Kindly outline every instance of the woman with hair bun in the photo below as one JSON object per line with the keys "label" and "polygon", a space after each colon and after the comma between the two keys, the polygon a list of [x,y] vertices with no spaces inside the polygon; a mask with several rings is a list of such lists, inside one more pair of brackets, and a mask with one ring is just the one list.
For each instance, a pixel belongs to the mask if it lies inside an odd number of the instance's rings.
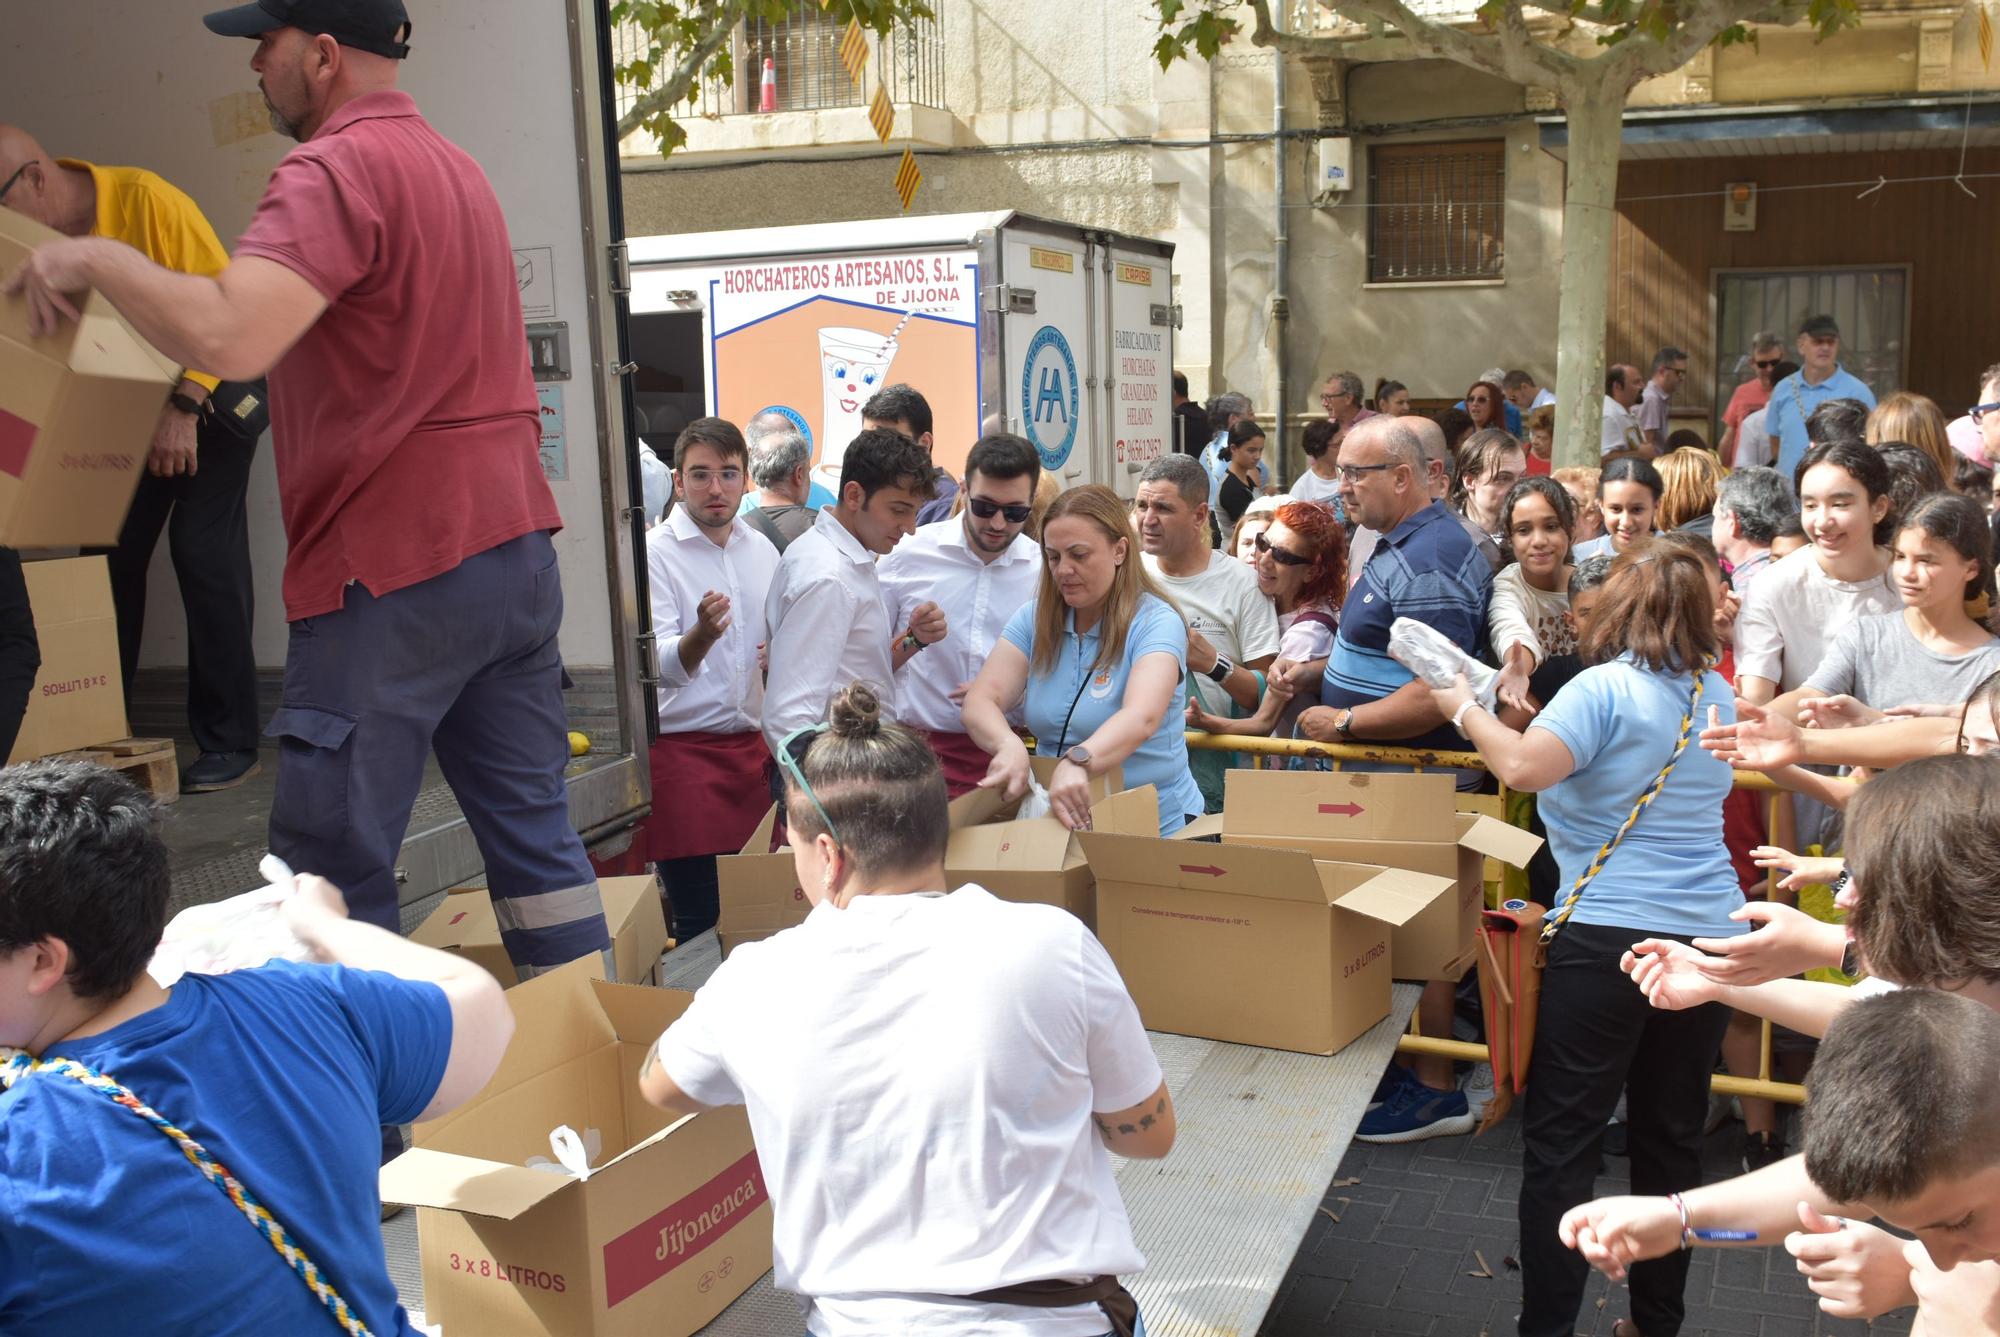
{"label": "woman with hair bun", "polygon": [[884,720],[874,690],[860,683],[835,694],[827,722],[794,730],[777,750],[798,884],[814,908],[799,926],[735,949],[643,1060],[638,1083],[645,1099],[674,1113],[745,1104],[773,1207],[775,1285],[805,1299],[805,1329],[815,1337],[978,1332],[1013,1337],[1105,1337],[1134,1331],[1136,1308],[1116,1279],[1143,1267],[1107,1155],[1161,1158],[1174,1142],[1173,1103],[1134,1006],[1105,950],[1079,920],[1057,907],[1002,902],[975,884],[949,891],[943,861],[949,825],[943,777],[932,749],[914,732]]}

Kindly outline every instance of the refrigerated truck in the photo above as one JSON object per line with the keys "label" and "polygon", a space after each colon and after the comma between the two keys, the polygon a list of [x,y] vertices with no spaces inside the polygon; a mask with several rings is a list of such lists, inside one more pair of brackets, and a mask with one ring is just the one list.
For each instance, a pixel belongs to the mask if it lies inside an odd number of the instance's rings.
{"label": "refrigerated truck", "polygon": [[919,389],[934,410],[934,461],[958,477],[972,443],[986,431],[1011,431],[1027,438],[1063,484],[1103,483],[1130,497],[1145,463],[1174,448],[1171,384],[1174,332],[1181,318],[1173,299],[1172,243],[1001,211],[638,237],[630,239],[632,332],[640,425],[656,451],[667,452],[680,425],[707,412],[741,424],[773,410],[791,420],[810,442],[816,479],[836,486],[843,451],[861,427],[861,407],[879,388],[902,381]]}
{"label": "refrigerated truck", "polygon": [[[629,372],[623,327],[624,266],[607,30],[601,0],[412,0],[412,50],[399,81],[438,130],[469,152],[489,176],[507,218],[543,415],[543,462],[564,522],[556,539],[567,606],[560,645],[566,666],[596,703],[594,752],[569,768],[570,814],[589,844],[613,845],[647,809],[650,663],[635,440],[628,429]],[[150,168],[193,196],[227,244],[243,232],[273,166],[293,144],[273,133],[249,62],[255,43],[213,36],[200,21],[215,0],[163,0],[159,3],[41,5],[12,14],[0,41],[9,55],[5,119],[22,124],[53,153]],[[422,793],[399,862],[406,912],[430,893],[478,874],[478,851],[445,785]],[[286,550],[268,441],[259,447],[249,499],[256,600],[256,659],[267,677],[284,664],[287,628],[278,588]],[[264,829],[241,790],[184,799],[182,813],[207,817],[242,809],[238,848],[193,866],[177,859],[176,894],[184,900],[210,899],[255,885]],[[183,616],[163,543],[152,579],[144,663],[171,669],[187,662]]]}

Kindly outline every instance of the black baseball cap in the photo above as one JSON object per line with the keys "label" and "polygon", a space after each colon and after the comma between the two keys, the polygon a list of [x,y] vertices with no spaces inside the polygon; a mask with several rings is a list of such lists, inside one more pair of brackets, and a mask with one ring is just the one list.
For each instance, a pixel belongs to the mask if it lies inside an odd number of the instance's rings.
{"label": "black baseball cap", "polygon": [[342,45],[393,59],[405,59],[409,51],[407,40],[412,26],[401,0],[260,0],[206,15],[204,25],[219,36],[254,38],[283,27],[295,27],[312,34],[332,36]]}
{"label": "black baseball cap", "polygon": [[1840,331],[1836,322],[1832,316],[1824,314],[1808,316],[1799,326],[1799,335],[1806,337],[1840,337]]}

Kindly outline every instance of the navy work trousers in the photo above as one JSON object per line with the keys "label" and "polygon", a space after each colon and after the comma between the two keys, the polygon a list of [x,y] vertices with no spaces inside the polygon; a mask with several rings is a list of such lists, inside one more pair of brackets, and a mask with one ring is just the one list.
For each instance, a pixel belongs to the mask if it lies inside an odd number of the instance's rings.
{"label": "navy work trousers", "polygon": [[504,944],[523,979],[609,946],[594,870],[570,821],[563,771],[568,755],[558,640],[563,605],[557,561],[548,534],[537,531],[471,557],[449,572],[377,598],[357,583],[347,586],[342,610],[291,622],[282,705],[265,731],[281,748],[269,844],[295,870],[323,875],[343,889],[355,917],[395,931],[400,927],[395,863],[421,784],[427,753],[434,751],[482,853]]}

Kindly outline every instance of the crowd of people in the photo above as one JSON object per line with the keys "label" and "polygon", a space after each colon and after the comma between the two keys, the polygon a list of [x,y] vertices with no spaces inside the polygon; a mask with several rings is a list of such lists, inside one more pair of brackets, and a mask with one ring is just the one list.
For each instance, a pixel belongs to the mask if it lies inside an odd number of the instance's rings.
{"label": "crowd of people", "polygon": [[[1401,382],[1333,372],[1289,480],[1247,395],[1176,396],[1177,450],[1143,465],[1131,499],[1097,483],[1063,490],[1021,436],[984,434],[952,477],[931,458],[937,429],[920,386],[886,385],[862,407],[863,430],[818,471],[788,418],[698,419],[679,433],[647,542],[660,731],[651,753],[655,812],[636,837],[683,940],[717,922],[717,857],[740,851],[775,803],[810,913],[798,928],[737,949],[644,1058],[638,1091],[674,1112],[745,1104],[774,1205],[776,1275],[817,1337],[896,1331],[1099,1337],[1145,1330],[1118,1278],[1143,1266],[1109,1158],[1171,1153],[1174,1099],[1112,960],[1078,919],[947,879],[948,801],[976,789],[1043,797],[1064,827],[1086,830],[1104,784],[1154,787],[1163,836],[1220,807],[1232,751],[1189,744],[1203,733],[1297,739],[1291,765],[1324,766],[1337,745],[1466,752],[1461,789],[1506,788],[1549,847],[1518,890],[1544,912],[1542,1005],[1522,1118],[1521,1333],[1572,1332],[1589,1266],[1631,1279],[1629,1336],[1677,1333],[1691,1248],[1784,1244],[1832,1313],[1865,1317],[1915,1302],[1932,1333],[2000,1329],[2000,918],[2000,699],[1990,462],[2000,457],[2000,366],[1956,422],[1920,395],[1874,396],[1842,366],[1836,322],[1813,315],[1792,344],[1758,334],[1715,447],[1671,417],[1689,357],[1674,347],[1608,373],[1599,465],[1555,469],[1553,395],[1526,372],[1494,368],[1426,416]],[[514,1018],[486,972],[398,937],[394,857],[427,754],[435,750],[480,842],[506,947],[524,978],[609,947],[593,873],[563,805],[559,576],[505,226],[482,173],[394,87],[410,30],[397,0],[293,0],[210,15],[215,32],[250,39],[274,123],[303,142],[283,163],[233,259],[210,253],[178,204],[175,247],[122,245],[107,200],[172,199],[157,182],[57,159],[0,126],[1,185],[63,233],[5,280],[37,334],[76,316],[65,294],[93,287],[189,372],[153,443],[161,480],[212,454],[201,400],[269,378],[287,531],[290,634],[273,849],[301,872],[282,913],[314,963],[153,982],[171,875],[152,800],[113,773],[57,760],[0,773],[0,1331],[305,1332],[326,1319],[413,1335],[383,1261],[370,1184],[405,1122],[449,1112],[495,1073]],[[1482,1099],[1447,1059],[1425,1055],[1385,1071],[1357,1136],[1393,1144],[1471,1132]],[[1742,1178],[1701,1186],[1701,1139],[1729,1115],[1708,1093],[1714,1071],[1756,1072],[1761,1019],[1812,1095],[1799,1129],[1746,1099]],[[1392,627],[1407,618],[1496,670],[1492,693],[1420,679],[1391,652]],[[1430,981],[1418,1009],[1427,1034],[1481,1026],[1455,981]],[[219,715],[205,778],[235,784],[256,758]],[[203,495],[175,484],[133,522],[147,552],[173,506],[200,517]],[[1773,819],[1732,789],[1732,768],[1759,770],[1792,794]],[[1601,1156],[1620,1141],[1634,1194],[1591,1200]],[[362,393],[382,365],[412,369],[397,395]]]}

